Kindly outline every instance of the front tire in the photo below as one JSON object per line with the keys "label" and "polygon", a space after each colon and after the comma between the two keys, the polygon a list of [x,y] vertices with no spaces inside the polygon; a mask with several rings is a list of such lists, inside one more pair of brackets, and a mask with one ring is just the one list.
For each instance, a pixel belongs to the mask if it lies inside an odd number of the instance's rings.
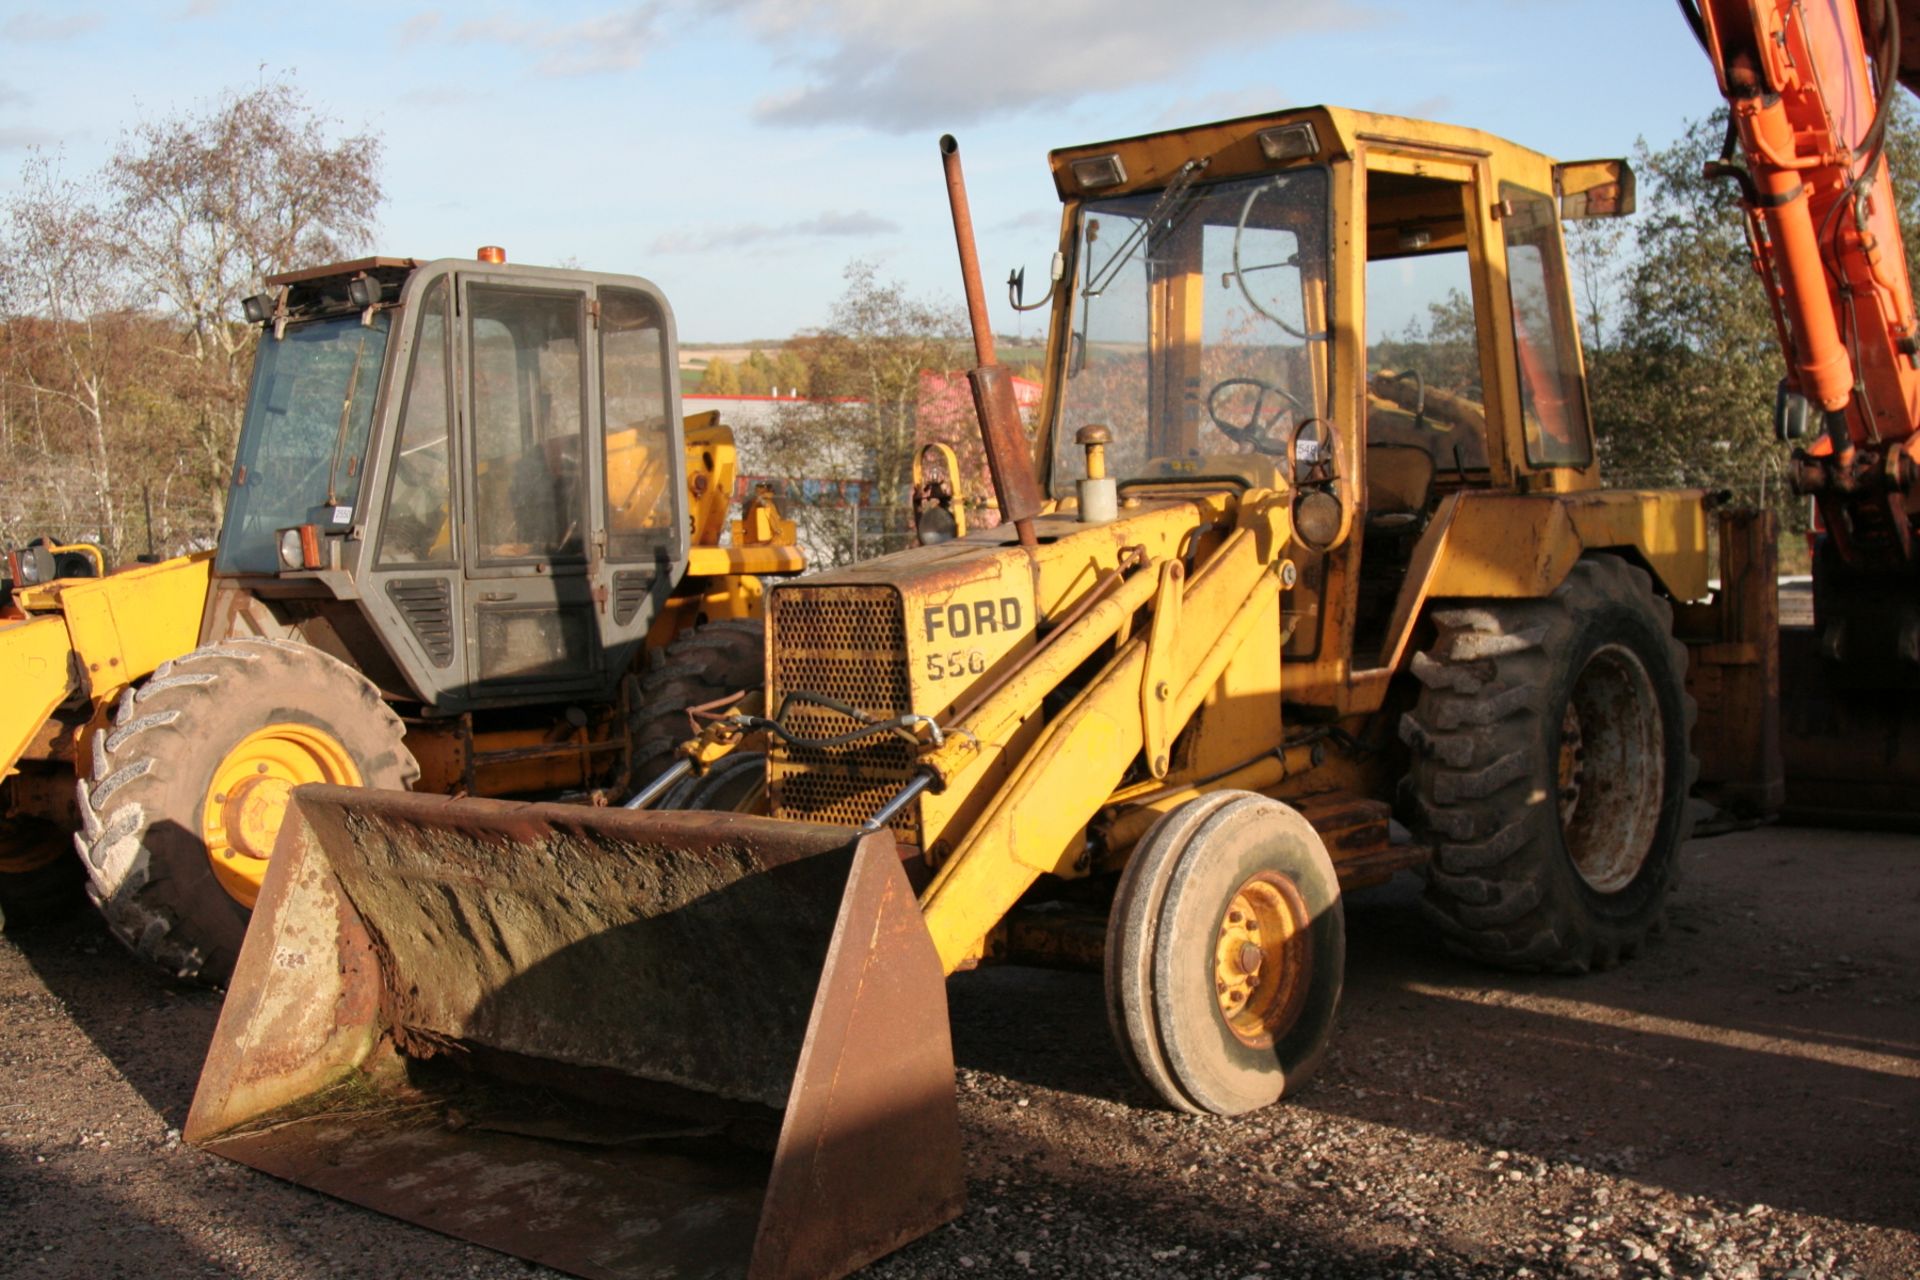
{"label": "front tire", "polygon": [[89,891],[116,935],[139,956],[184,978],[221,985],[231,973],[291,788],[307,781],[404,790],[418,777],[418,766],[403,744],[404,726],[368,680],[345,664],[308,646],[276,640],[237,639],[202,648],[161,666],[148,681],[122,696],[112,728],[94,736],[92,766],[77,786],[83,829],[75,838],[91,883]]}
{"label": "front tire", "polygon": [[1107,928],[1105,975],[1109,1018],[1122,1058],[1139,1081],[1174,1109],[1196,1114],[1238,1115],[1270,1104],[1301,1086],[1317,1068],[1330,1039],[1344,978],[1344,913],[1335,869],[1316,831],[1298,812],[1279,802],[1247,791],[1221,791],[1190,801],[1166,814],[1140,842],[1122,874]]}
{"label": "front tire", "polygon": [[1691,832],[1688,792],[1697,770],[1688,747],[1696,707],[1685,691],[1686,650],[1671,635],[1671,607],[1653,593],[1650,576],[1615,556],[1599,555],[1578,562],[1564,583],[1546,600],[1489,602],[1439,610],[1437,641],[1412,664],[1422,688],[1416,706],[1401,721],[1401,737],[1412,749],[1412,824],[1434,848],[1425,906],[1453,948],[1502,967],[1576,972],[1607,968],[1634,952],[1657,924],[1677,876],[1679,847]]}

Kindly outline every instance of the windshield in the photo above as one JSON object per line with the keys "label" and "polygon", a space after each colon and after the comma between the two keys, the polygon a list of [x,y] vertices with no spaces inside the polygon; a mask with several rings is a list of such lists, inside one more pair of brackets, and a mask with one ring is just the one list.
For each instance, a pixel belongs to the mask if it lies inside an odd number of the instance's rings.
{"label": "windshield", "polygon": [[1096,422],[1110,428],[1109,469],[1122,479],[1140,473],[1147,460],[1253,452],[1269,454],[1284,465],[1295,429],[1326,412],[1328,377],[1328,172],[1310,167],[1267,177],[1182,187],[1087,203],[1080,213],[1078,266],[1067,374],[1054,441],[1053,490],[1066,497],[1085,467],[1074,433]]}
{"label": "windshield", "polygon": [[367,327],[357,313],[290,326],[277,341],[268,329],[258,349],[216,561],[218,571],[233,573],[272,573],[278,571],[277,530],[306,523],[339,524],[351,522],[364,463],[367,437],[388,334],[388,313],[381,311]]}

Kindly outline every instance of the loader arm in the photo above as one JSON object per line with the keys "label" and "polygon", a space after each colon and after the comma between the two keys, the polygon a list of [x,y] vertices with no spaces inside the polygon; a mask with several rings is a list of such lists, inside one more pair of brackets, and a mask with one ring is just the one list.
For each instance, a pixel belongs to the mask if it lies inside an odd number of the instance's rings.
{"label": "loader arm", "polygon": [[[1015,729],[1083,658],[1119,638],[1115,656],[1014,761],[991,806],[967,832],[921,897],[924,916],[945,972],[952,973],[980,955],[986,935],[1042,873],[1068,874],[1081,852],[1082,834],[1144,751],[1146,768],[1156,777],[1167,774],[1169,747],[1250,638],[1278,634],[1279,548],[1286,545],[1285,506],[1277,493],[1255,493],[1243,499],[1238,527],[1188,580],[1178,558],[1150,560],[1050,646],[1050,651],[987,699],[928,763],[938,772],[953,771],[958,782],[982,748],[1004,747]],[[1134,628],[1134,613],[1152,601],[1150,624]]]}

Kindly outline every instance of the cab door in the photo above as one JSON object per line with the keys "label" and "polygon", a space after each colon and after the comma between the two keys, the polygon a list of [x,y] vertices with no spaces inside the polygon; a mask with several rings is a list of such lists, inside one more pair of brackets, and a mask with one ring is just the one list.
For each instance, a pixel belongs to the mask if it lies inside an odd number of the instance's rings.
{"label": "cab door", "polygon": [[467,495],[461,606],[472,703],[507,701],[592,690],[603,682],[604,658],[596,633],[589,557],[598,392],[593,372],[590,285],[468,272],[458,278],[462,424]]}
{"label": "cab door", "polygon": [[610,673],[624,670],[687,564],[689,536],[687,468],[672,314],[663,296],[641,279],[624,277],[597,281],[592,311],[599,439],[590,459],[595,503],[589,541],[589,566],[596,605],[595,623]]}

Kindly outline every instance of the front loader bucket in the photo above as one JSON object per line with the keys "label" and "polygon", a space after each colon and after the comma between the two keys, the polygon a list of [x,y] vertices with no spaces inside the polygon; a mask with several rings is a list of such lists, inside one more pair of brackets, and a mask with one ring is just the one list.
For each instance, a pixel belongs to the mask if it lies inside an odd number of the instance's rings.
{"label": "front loader bucket", "polygon": [[838,1277],[956,1217],[964,1199],[943,974],[889,834],[714,813],[651,813],[305,786],[295,792],[192,1105],[185,1136],[204,1148],[362,1205],[583,1276]]}

